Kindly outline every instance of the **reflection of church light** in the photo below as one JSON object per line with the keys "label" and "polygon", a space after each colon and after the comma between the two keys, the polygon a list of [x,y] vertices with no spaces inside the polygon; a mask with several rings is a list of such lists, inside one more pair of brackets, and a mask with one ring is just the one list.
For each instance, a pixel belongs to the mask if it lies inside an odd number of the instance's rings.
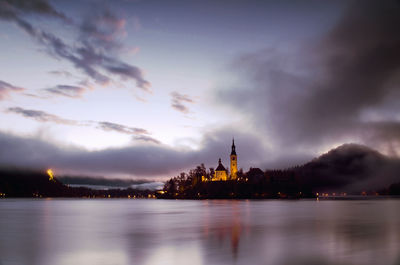
{"label": "reflection of church light", "polygon": [[[204,215],[203,225],[203,233],[205,237],[211,240],[217,240],[219,246],[228,240],[229,240],[233,258],[236,260],[239,252],[240,235],[241,236],[243,230],[250,229],[242,224],[241,210],[241,205],[235,202],[217,202],[223,204],[227,207],[233,207],[230,210],[230,214],[226,220],[226,222],[214,222],[212,218],[210,219],[212,212],[206,211]],[[207,209],[214,207],[207,202],[203,204]],[[247,207],[247,205],[244,206]]]}

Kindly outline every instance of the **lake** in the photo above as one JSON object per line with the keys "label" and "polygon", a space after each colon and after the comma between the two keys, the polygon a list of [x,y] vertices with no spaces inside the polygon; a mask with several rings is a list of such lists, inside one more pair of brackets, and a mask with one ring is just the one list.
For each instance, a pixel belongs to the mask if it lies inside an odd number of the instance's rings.
{"label": "lake", "polygon": [[360,265],[377,264],[400,265],[400,200],[374,200],[332,201],[299,200],[295,201],[275,200],[254,201],[250,200],[226,201],[213,200],[195,201],[178,200],[78,199],[0,199],[0,265],[13,264],[17,265],[32,264],[48,265],[81,264],[183,264],[253,264],[282,265],[299,264],[303,265],[330,264]]}

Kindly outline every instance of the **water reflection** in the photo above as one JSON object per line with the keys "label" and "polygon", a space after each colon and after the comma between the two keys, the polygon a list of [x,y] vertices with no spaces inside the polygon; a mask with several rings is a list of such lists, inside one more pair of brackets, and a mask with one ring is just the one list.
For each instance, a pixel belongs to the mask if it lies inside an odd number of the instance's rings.
{"label": "water reflection", "polygon": [[269,265],[298,264],[302,265],[325,264],[361,265],[380,264],[399,265],[400,233],[400,201],[395,200],[377,201],[179,201],[144,200],[0,200],[0,264],[175,264],[264,264]]}
{"label": "water reflection", "polygon": [[[223,250],[223,246],[224,244],[228,245],[230,243],[232,253],[232,257],[236,260],[238,253],[239,243],[244,224],[243,223],[243,219],[241,215],[242,208],[239,201],[205,201],[202,206],[205,208],[202,222],[203,224],[203,237],[206,242],[206,246],[213,246],[219,250]],[[226,209],[229,209],[223,217],[225,218],[215,219],[214,214],[215,213],[211,210],[215,207],[222,207]],[[246,204],[243,205],[246,207]]]}

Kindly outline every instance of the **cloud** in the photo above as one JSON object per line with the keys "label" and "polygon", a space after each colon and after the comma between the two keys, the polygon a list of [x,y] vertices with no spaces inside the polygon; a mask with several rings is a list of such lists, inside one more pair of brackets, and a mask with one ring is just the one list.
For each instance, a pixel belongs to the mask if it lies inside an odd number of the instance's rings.
{"label": "cloud", "polygon": [[81,174],[111,176],[116,175],[125,175],[134,176],[139,178],[161,176],[170,177],[182,171],[193,167],[203,162],[208,167],[217,167],[218,157],[222,158],[224,164],[228,167],[231,141],[230,135],[234,132],[238,156],[239,167],[257,166],[264,155],[268,154],[261,146],[258,139],[247,133],[226,128],[206,133],[202,141],[199,149],[188,148],[174,148],[160,144],[143,144],[117,148],[111,148],[94,151],[90,151],[76,147],[60,147],[47,141],[29,137],[20,137],[0,132],[0,166],[12,166],[28,168],[42,169],[51,167],[61,174]]}
{"label": "cloud", "polygon": [[33,119],[40,122],[51,122],[59,124],[71,125],[75,125],[79,124],[76,121],[72,120],[65,119],[55,115],[47,113],[43,111],[25,109],[18,107],[12,107],[7,109],[7,112],[18,114],[23,116],[24,117]]}
{"label": "cloud", "polygon": [[103,59],[104,63],[102,67],[109,72],[118,76],[123,79],[135,79],[137,87],[138,87],[147,92],[151,92],[151,83],[144,79],[143,75],[143,71],[139,68],[135,66],[125,63],[110,57],[104,56],[103,55],[102,61]]}
{"label": "cloud", "polygon": [[372,134],[383,142],[385,132],[391,133],[396,126],[382,126],[382,120],[395,124],[399,123],[399,117],[389,117],[391,113],[400,113],[400,96],[398,82],[400,75],[400,36],[398,32],[400,6],[398,1],[354,1],[335,26],[324,35],[310,42],[298,44],[298,50],[292,52],[282,51],[276,48],[270,48],[260,51],[243,55],[232,64],[232,70],[242,80],[230,88],[218,90],[216,97],[232,109],[246,115],[252,121],[253,126],[269,137],[270,142],[278,152],[290,153],[293,148],[317,150],[321,147],[345,141],[359,141],[373,145],[378,143],[368,142]]}
{"label": "cloud", "polygon": [[139,135],[141,136],[135,136],[134,135],[133,140],[138,141],[146,142],[147,143],[160,144],[162,143],[158,140],[152,137],[144,135]]}
{"label": "cloud", "polygon": [[83,94],[86,90],[86,88],[78,86],[64,85],[57,85],[56,87],[44,89],[46,91],[53,94],[73,98],[81,98]]}
{"label": "cloud", "polygon": [[159,183],[147,180],[141,179],[121,179],[115,178],[113,179],[101,177],[95,177],[77,176],[73,177],[67,176],[60,176],[56,178],[63,183],[69,185],[71,184],[76,185],[82,185],[115,187],[127,187],[125,188],[131,187],[134,185],[154,184],[158,184],[159,186]]}
{"label": "cloud", "polygon": [[385,153],[391,156],[395,157],[399,157],[400,153],[400,121],[395,121],[375,121],[365,122],[360,125],[359,132],[362,136],[366,143],[372,143],[377,146]]}
{"label": "cloud", "polygon": [[81,126],[94,126],[94,127],[105,131],[109,131],[116,132],[124,134],[133,135],[135,140],[155,143],[160,145],[159,141],[149,136],[150,132],[142,128],[132,127],[127,126],[115,123],[104,121],[99,122],[95,121],[84,122],[75,120],[65,119],[56,115],[48,113],[43,111],[26,109],[19,107],[11,107],[6,110],[6,112],[11,113],[22,115],[23,117],[33,119],[39,122],[52,122],[58,124],[70,125]]}
{"label": "cloud", "polygon": [[[0,134],[0,160],[2,165],[8,165],[37,168],[42,168],[51,167],[64,172],[69,172],[106,175],[111,174],[131,174],[139,176],[144,176],[164,174],[183,167],[187,161],[184,156],[185,152],[178,152],[166,147],[145,146],[118,148],[112,148],[99,151],[87,151],[83,149],[75,148],[64,149],[44,141],[30,138],[23,138],[2,134]],[[9,154],[2,151],[10,149]]]}
{"label": "cloud", "polygon": [[59,18],[63,20],[68,21],[68,20],[64,14],[54,9],[47,1],[43,0],[17,0],[19,1],[11,0],[4,0],[0,2],[0,17],[8,17],[10,18],[15,17],[21,13],[35,13],[37,14],[51,16]]}
{"label": "cloud", "polygon": [[67,71],[59,71],[56,70],[52,71],[47,72],[53,75],[59,76],[63,76],[68,78],[73,77],[73,74]]}
{"label": "cloud", "polygon": [[147,130],[140,128],[124,126],[124,125],[114,123],[110,122],[102,121],[104,122],[97,122],[98,128],[99,128],[106,131],[113,131],[126,134],[134,134],[136,135],[149,134],[149,132]]}
{"label": "cloud", "polygon": [[143,77],[142,70],[135,66],[123,62],[118,59],[109,56],[97,49],[89,43],[81,43],[80,46],[74,47],[67,45],[64,41],[52,34],[34,28],[28,23],[22,20],[18,20],[18,25],[33,37],[46,48],[48,53],[56,57],[68,60],[77,68],[82,70],[90,77],[98,83],[103,84],[109,83],[112,79],[100,72],[98,69],[103,70],[108,73],[118,76],[123,79],[131,79],[136,80],[136,86],[149,93],[151,84]]}
{"label": "cloud", "polygon": [[120,50],[122,47],[121,40],[125,38],[127,34],[125,27],[126,25],[126,19],[117,16],[108,10],[96,10],[84,19],[79,27],[81,36],[80,37],[83,42],[87,42],[88,41],[97,47],[101,47],[105,51],[112,52],[116,50]]}
{"label": "cloud", "polygon": [[24,88],[15,86],[8,83],[0,80],[0,100],[3,100],[9,97],[10,92],[20,92],[25,90]]}
{"label": "cloud", "polygon": [[[94,19],[91,15],[82,23],[81,27],[74,27],[80,36],[73,45],[68,44],[61,38],[51,33],[35,27],[23,17],[23,13],[28,10],[41,14],[52,14],[57,17],[61,17],[61,13],[53,13],[56,12],[46,1],[34,1],[35,3],[46,4],[42,12],[38,6],[29,4],[29,1],[15,1],[19,4],[11,4],[7,2],[1,2],[0,15],[0,19],[12,21],[45,48],[47,53],[59,59],[63,59],[68,61],[98,83],[102,84],[106,84],[112,81],[112,78],[106,75],[116,76],[124,80],[135,80],[138,87],[145,91],[150,92],[150,82],[144,79],[143,72],[140,68],[124,62],[119,59],[110,51],[117,50],[122,45],[117,41],[124,29],[125,24],[123,19],[119,19],[110,12],[106,10]],[[49,13],[42,13],[47,9]]]}
{"label": "cloud", "polygon": [[187,106],[184,105],[184,103],[194,103],[194,102],[189,96],[185,94],[181,94],[175,91],[170,94],[171,96],[171,105],[174,109],[183,113],[186,114],[190,112]]}

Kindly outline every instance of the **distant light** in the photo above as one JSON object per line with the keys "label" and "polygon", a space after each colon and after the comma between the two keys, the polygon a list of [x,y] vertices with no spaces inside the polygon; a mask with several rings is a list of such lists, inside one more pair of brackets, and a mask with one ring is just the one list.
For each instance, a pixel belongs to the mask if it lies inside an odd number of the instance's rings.
{"label": "distant light", "polygon": [[47,173],[49,177],[49,181],[54,181],[54,174],[52,170],[53,169],[49,169],[48,168]]}

